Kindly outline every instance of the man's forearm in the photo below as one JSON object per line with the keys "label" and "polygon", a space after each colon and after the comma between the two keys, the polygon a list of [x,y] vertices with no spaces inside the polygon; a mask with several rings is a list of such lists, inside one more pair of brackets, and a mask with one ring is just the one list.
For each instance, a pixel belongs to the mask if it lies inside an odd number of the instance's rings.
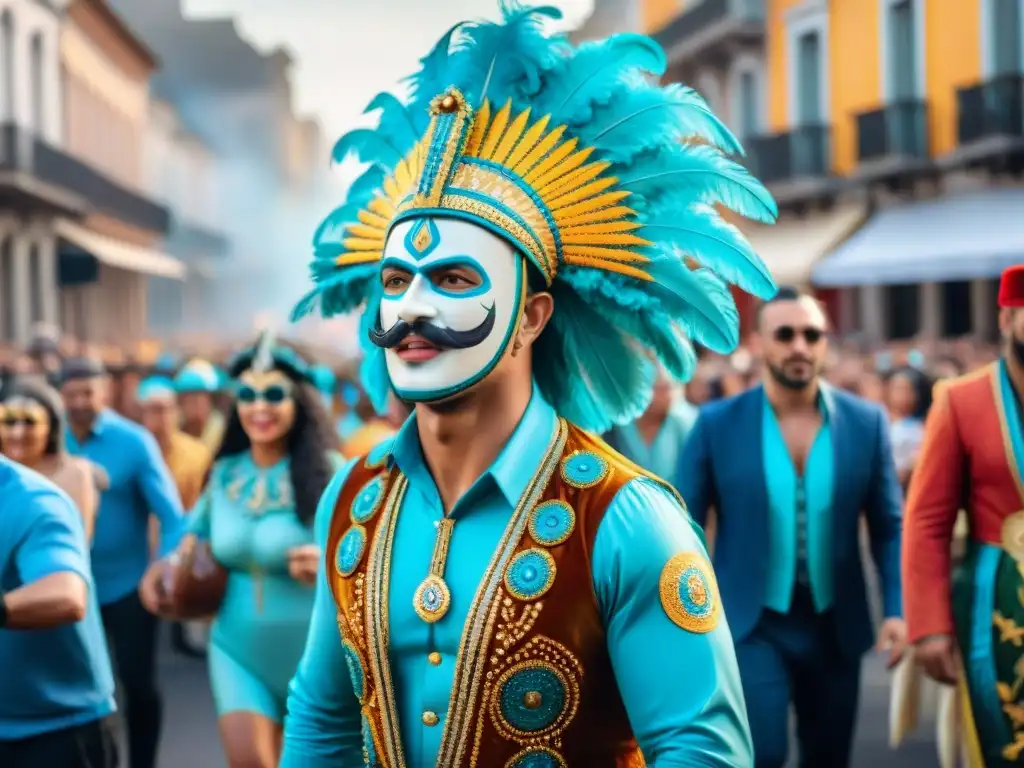
{"label": "man's forearm", "polygon": [[2,595],[6,613],[5,628],[27,630],[45,629],[77,622],[84,618],[87,602],[87,587],[85,581],[78,574],[71,572],[63,572],[50,575]]}

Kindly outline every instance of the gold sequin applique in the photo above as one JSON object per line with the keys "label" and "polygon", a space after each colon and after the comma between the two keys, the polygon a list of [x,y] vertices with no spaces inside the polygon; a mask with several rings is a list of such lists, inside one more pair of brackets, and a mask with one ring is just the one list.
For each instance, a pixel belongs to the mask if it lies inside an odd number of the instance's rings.
{"label": "gold sequin applique", "polygon": [[721,608],[717,585],[711,566],[705,557],[695,552],[680,552],[669,559],[662,571],[659,582],[660,601],[666,614],[678,626],[693,633],[707,633],[714,629],[720,621]]}

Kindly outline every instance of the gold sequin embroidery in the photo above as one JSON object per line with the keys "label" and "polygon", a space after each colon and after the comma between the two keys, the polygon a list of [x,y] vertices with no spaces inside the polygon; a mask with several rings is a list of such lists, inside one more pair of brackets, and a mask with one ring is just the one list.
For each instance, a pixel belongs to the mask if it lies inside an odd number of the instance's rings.
{"label": "gold sequin embroidery", "polygon": [[718,625],[721,615],[721,606],[716,581],[710,564],[704,556],[695,552],[681,552],[671,557],[663,568],[659,581],[659,594],[662,607],[666,614],[677,626],[694,633],[708,633]]}

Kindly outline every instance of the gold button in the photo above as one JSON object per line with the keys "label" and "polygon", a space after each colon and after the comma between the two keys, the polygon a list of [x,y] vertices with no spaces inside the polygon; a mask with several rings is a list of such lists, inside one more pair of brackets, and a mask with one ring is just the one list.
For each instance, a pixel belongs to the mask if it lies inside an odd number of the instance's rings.
{"label": "gold button", "polygon": [[428,660],[431,664],[436,666],[441,664],[442,658],[440,653],[435,651],[428,654]]}
{"label": "gold button", "polygon": [[432,726],[436,725],[439,721],[437,714],[431,711],[425,711],[422,716],[422,722],[427,726]]}
{"label": "gold button", "polygon": [[523,700],[524,706],[528,709],[536,709],[540,707],[542,702],[542,696],[540,692],[534,691],[528,691],[524,696]]}

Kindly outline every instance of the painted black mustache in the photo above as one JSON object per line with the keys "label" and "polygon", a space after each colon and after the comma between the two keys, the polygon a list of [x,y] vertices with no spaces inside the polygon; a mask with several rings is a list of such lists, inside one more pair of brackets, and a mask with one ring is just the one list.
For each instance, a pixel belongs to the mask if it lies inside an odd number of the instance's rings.
{"label": "painted black mustache", "polygon": [[377,346],[387,349],[394,349],[408,336],[413,334],[418,335],[437,347],[445,349],[463,349],[473,347],[483,342],[492,332],[495,322],[495,306],[492,304],[484,320],[476,327],[465,332],[437,326],[425,321],[418,321],[411,323],[401,320],[396,321],[394,325],[386,331],[381,329],[379,318],[374,328],[369,329],[369,340]]}

